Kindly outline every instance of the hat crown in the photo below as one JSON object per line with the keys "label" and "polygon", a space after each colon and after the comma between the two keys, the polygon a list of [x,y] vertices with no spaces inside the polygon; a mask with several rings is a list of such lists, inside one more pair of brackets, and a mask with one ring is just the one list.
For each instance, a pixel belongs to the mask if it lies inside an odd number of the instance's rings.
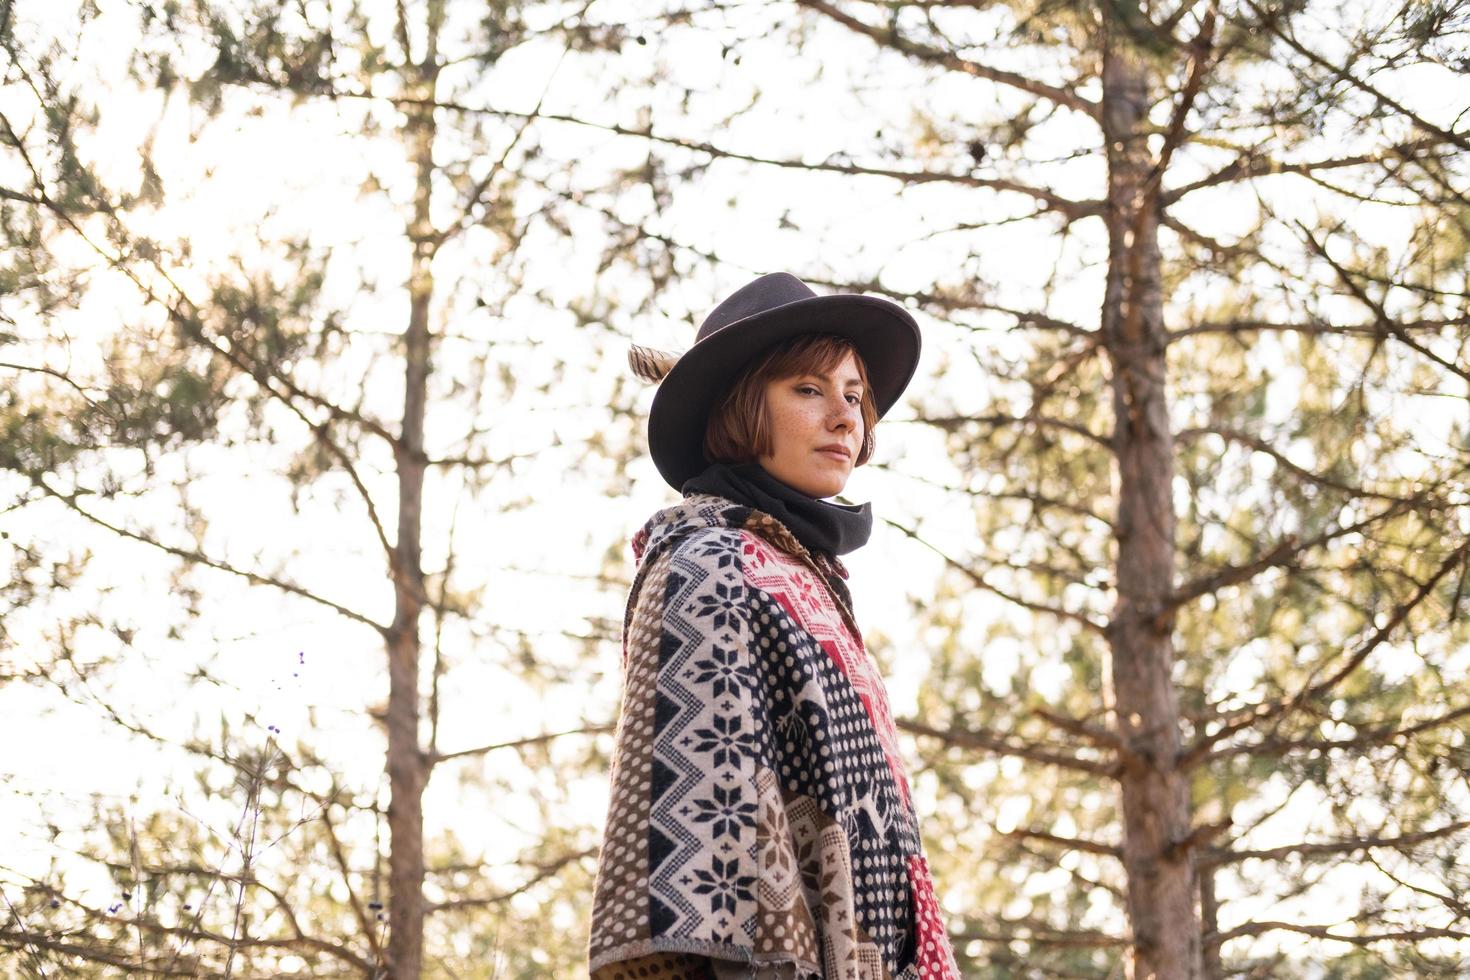
{"label": "hat crown", "polygon": [[759,313],[818,295],[798,278],[788,273],[777,272],[764,275],[743,286],[724,300],[704,319],[697,333],[696,342],[701,341],[734,323]]}

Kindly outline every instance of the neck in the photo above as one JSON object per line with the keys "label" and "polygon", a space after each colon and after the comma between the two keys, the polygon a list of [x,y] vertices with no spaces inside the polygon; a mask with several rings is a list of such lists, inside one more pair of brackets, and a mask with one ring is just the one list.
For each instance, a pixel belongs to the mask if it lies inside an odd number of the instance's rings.
{"label": "neck", "polygon": [[786,525],[808,550],[834,556],[851,552],[866,542],[871,531],[872,519],[870,505],[846,505],[811,497],[777,479],[756,462],[738,464],[715,463],[680,488],[686,493],[699,492],[712,493],[765,512]]}

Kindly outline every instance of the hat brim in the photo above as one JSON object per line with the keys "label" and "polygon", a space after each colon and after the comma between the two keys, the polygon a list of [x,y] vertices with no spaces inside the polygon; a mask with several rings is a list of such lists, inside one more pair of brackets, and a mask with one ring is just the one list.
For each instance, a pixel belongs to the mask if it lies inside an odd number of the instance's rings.
{"label": "hat brim", "polygon": [[827,333],[850,339],[864,363],[879,418],[900,398],[916,370],[921,343],[918,325],[908,312],[890,300],[854,294],[814,296],[764,311],[729,325],[692,346],[660,382],[650,410],[648,432],[650,454],[664,480],[676,490],[708,466],[703,450],[707,418],[748,361],[773,344],[804,333]]}

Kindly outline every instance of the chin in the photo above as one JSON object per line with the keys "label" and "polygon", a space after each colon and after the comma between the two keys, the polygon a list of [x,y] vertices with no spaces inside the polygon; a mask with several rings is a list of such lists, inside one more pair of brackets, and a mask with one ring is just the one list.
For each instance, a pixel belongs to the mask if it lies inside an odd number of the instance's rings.
{"label": "chin", "polygon": [[850,472],[840,472],[834,467],[823,466],[819,467],[803,466],[791,467],[789,473],[786,468],[764,459],[755,460],[770,474],[788,486],[809,497],[818,498],[830,497],[842,492],[850,476]]}
{"label": "chin", "polygon": [[847,481],[845,477],[840,479],[828,477],[812,479],[795,488],[807,495],[816,498],[821,498],[833,496],[842,492]]}

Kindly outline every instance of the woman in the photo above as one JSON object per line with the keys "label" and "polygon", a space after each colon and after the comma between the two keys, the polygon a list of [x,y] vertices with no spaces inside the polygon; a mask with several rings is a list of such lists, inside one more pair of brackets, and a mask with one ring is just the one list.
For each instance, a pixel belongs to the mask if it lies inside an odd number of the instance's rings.
{"label": "woman", "polygon": [[865,543],[873,523],[870,508],[827,502],[872,453],[874,426],[907,386],[919,356],[919,328],[904,309],[886,300],[847,294],[819,296],[794,277],[779,272],[758,278],[722,302],[701,324],[695,345],[680,358],[636,347],[629,358],[643,377],[660,382],[649,417],[649,450],[661,474],[685,499],[655,514],[632,540],[637,567],[623,627],[624,689],[612,771],[612,795],[594,895],[589,960],[593,980],[766,980],[959,980],[922,848],[883,683],[862,645],[840,557]]}

